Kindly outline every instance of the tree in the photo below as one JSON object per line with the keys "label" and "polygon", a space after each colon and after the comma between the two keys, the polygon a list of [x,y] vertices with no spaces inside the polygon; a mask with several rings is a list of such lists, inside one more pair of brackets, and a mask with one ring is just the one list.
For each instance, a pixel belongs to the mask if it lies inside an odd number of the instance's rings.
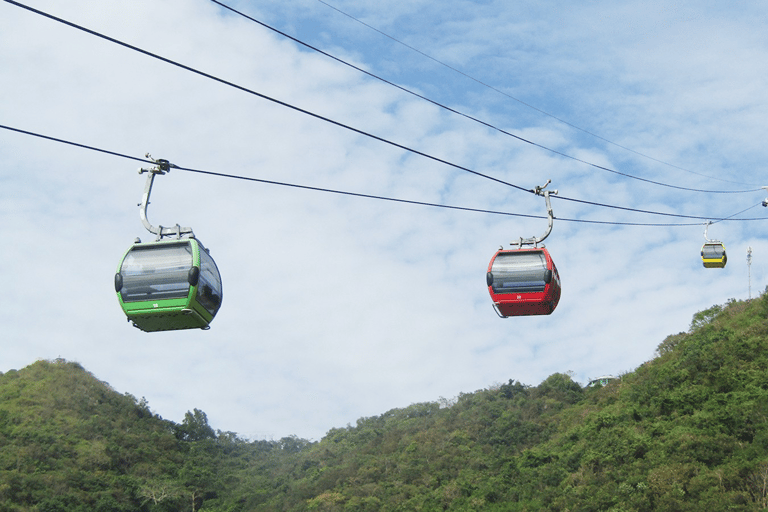
{"label": "tree", "polygon": [[181,425],[177,425],[175,429],[175,435],[179,440],[192,442],[207,439],[216,439],[215,431],[209,426],[207,416],[203,411],[195,408],[193,412],[187,412]]}
{"label": "tree", "polygon": [[707,309],[698,312],[693,316],[690,328],[690,333],[712,322],[723,310],[723,306],[719,305],[715,305]]}

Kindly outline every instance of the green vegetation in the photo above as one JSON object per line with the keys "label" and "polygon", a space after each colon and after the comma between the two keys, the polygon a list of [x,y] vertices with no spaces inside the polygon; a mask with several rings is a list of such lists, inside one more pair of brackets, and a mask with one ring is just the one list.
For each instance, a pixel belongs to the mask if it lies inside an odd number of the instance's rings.
{"label": "green vegetation", "polygon": [[671,335],[658,346],[655,359],[603,387],[582,388],[566,374],[556,373],[534,388],[514,380],[448,400],[415,404],[358,420],[355,426],[331,429],[319,443],[288,436],[278,441],[246,441],[229,432],[213,431],[204,412],[195,409],[178,425],[151,413],[145,400],[117,393],[75,363],[59,360],[39,363],[0,375],[0,510],[17,511],[338,511],[418,510],[591,511],[678,511],[765,510],[768,502],[768,296],[750,301],[732,301],[695,314],[689,332]]}

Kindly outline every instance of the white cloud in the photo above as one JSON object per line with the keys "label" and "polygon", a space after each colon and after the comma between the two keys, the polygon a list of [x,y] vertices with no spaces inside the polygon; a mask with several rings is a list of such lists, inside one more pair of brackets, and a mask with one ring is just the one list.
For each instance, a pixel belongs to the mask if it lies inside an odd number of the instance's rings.
{"label": "white cloud", "polygon": [[[204,409],[214,427],[251,436],[320,438],[327,430],[410,403],[448,397],[512,379],[535,385],[554,372],[573,371],[577,380],[630,370],[648,359],[665,336],[687,329],[693,313],[731,298],[747,298],[746,246],[753,246],[752,295],[765,289],[765,223],[722,222],[709,228],[729,249],[729,264],[724,270],[703,270],[699,258],[704,222],[653,216],[552,199],[556,217],[621,222],[695,222],[691,227],[646,227],[587,224],[558,220],[547,242],[563,279],[563,298],[553,316],[499,320],[483,283],[488,262],[498,245],[544,232],[545,219],[481,214],[370,200],[176,171],[157,179],[148,216],[155,225],[191,225],[217,261],[224,280],[224,304],[210,331],[145,334],[126,324],[111,284],[120,257],[135,237],[152,238],[140,225],[136,206],[145,182],[137,162],[0,130],[0,222],[3,227],[3,354],[0,371],[26,366],[38,358],[74,359],[119,391],[146,398],[154,411],[177,422],[192,408]],[[459,1],[447,4],[408,3],[337,5],[397,36],[548,112],[633,149],[690,170],[741,183],[762,183],[765,40],[761,12],[716,11],[716,5],[672,11],[645,3],[554,9],[491,3],[481,8]],[[332,189],[539,216],[545,215],[544,200],[354,133],[3,3],[0,7],[0,123],[141,158],[146,151],[184,167]],[[759,202],[766,194],[713,195],[662,188],[591,167],[488,129],[360,74],[207,2],[106,2],[29,0],[29,5],[274,98],[527,189],[551,179],[562,197],[689,215],[729,215]],[[248,14],[343,51],[365,67],[523,137],[580,159],[649,179],[697,188],[745,188],[676,169],[609,145],[430,62],[316,2],[235,4]],[[627,30],[615,28],[627,18],[635,22]],[[765,217],[761,207],[744,216]]]}

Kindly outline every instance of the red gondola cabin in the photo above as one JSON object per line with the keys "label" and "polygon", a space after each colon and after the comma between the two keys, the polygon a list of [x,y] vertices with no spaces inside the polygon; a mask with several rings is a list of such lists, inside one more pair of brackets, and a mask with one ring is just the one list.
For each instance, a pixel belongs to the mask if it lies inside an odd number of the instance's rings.
{"label": "red gondola cabin", "polygon": [[526,248],[511,250],[498,250],[490,262],[486,280],[495,310],[502,317],[534,315],[550,315],[558,304],[561,293],[561,281],[556,267],[546,247],[539,248]]}

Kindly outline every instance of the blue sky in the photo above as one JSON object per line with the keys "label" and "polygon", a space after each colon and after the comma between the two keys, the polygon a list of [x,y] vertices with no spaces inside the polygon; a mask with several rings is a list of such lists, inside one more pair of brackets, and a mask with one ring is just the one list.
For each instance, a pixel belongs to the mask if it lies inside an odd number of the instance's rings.
{"label": "blue sky", "polygon": [[[58,357],[76,361],[119,391],[146,398],[154,412],[177,422],[192,408],[205,410],[213,427],[256,439],[292,435],[318,440],[329,430],[393,408],[490,387],[514,379],[534,386],[554,372],[569,372],[583,385],[593,376],[626,373],[649,359],[665,336],[687,330],[694,312],[750,294],[745,250],[752,246],[751,296],[766,288],[765,221],[722,221],[709,227],[709,236],[724,241],[730,258],[724,270],[703,269],[699,256],[705,220],[650,215],[564,199],[699,217],[766,218],[765,190],[726,195],[685,190],[754,190],[765,184],[768,39],[764,29],[768,8],[758,4],[725,9],[716,2],[591,2],[587,5],[528,2],[330,2],[338,11],[317,0],[227,3],[252,17],[396,84],[498,128],[494,129],[448,111],[334,61],[208,1],[61,2],[28,0],[25,4],[241,86],[434,157],[528,189],[552,180],[555,226],[546,243],[563,278],[563,298],[552,316],[500,320],[492,310],[483,275],[498,246],[545,231],[546,220],[393,203],[174,171],[156,181],[148,216],[154,224],[192,226],[218,263],[224,283],[224,304],[210,331],[145,334],[128,326],[113,293],[112,280],[119,259],[136,236],[148,239],[137,214],[145,177],[135,173],[141,163],[0,129],[0,215],[4,292],[1,372]],[[543,217],[543,199],[344,129],[89,35],[5,2],[0,4],[0,124],[141,158],[146,152],[184,167],[358,193]],[[584,222],[682,224],[690,226],[635,226]],[[600,167],[678,188],[632,179]]]}

